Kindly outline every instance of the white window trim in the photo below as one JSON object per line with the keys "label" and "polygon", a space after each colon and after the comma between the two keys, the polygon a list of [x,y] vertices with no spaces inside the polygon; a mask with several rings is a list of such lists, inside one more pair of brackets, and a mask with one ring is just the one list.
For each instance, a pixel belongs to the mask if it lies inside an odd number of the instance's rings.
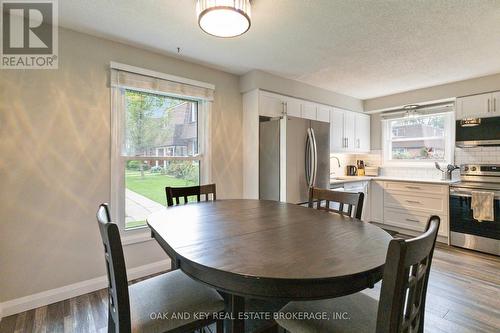
{"label": "white window trim", "polygon": [[434,160],[393,160],[389,158],[390,150],[389,148],[390,144],[390,121],[400,119],[404,117],[398,118],[383,119],[381,122],[382,130],[382,148],[383,166],[392,167],[410,167],[433,168],[435,162],[442,163],[453,164],[454,162],[455,125],[455,121],[454,112],[441,112],[439,113],[422,115],[422,117],[433,115],[447,115],[445,122],[445,153],[446,159],[442,160],[432,159]]}
{"label": "white window trim", "polygon": [[[125,230],[125,180],[121,171],[115,172],[118,170],[124,170],[126,160],[136,160],[143,157],[128,157],[120,156],[123,139],[123,113],[115,111],[125,109],[124,88],[111,87],[111,141],[110,158],[111,162],[110,175],[110,207],[113,220],[116,222],[122,235],[122,243],[125,245],[154,240],[151,237],[150,229],[146,226]],[[199,154],[192,157],[157,157],[153,156],[150,158],[161,160],[193,160],[200,161],[200,183],[212,183],[212,162],[211,129],[212,113],[210,101],[196,100],[198,103],[198,128]],[[206,83],[141,69],[136,67],[111,62],[111,68],[127,70],[127,71],[170,80],[193,85],[195,84],[209,88],[214,88],[214,85]],[[179,98],[179,96],[170,96],[174,98]],[[168,96],[162,93],[158,94]]]}

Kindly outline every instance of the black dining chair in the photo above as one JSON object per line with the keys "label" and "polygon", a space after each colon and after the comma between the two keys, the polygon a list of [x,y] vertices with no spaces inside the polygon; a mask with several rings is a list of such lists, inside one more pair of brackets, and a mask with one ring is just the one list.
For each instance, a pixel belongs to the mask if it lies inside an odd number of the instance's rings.
{"label": "black dining chair", "polygon": [[175,201],[175,205],[179,205],[181,202],[180,198],[184,198],[184,204],[188,204],[189,197],[196,197],[197,202],[200,202],[203,194],[205,196],[205,200],[208,201],[210,193],[212,196],[212,200],[216,200],[216,184],[208,184],[204,185],[185,187],[166,187],[165,190],[167,202],[167,206],[174,206],[174,199]]}
{"label": "black dining chair", "polygon": [[[223,322],[210,316],[206,319],[198,319],[194,317],[194,313],[206,313],[210,314],[223,313],[224,309],[224,302],[222,297],[214,290],[198,283],[186,275],[180,270],[176,270],[147,279],[128,286],[128,282],[121,240],[118,226],[111,221],[107,204],[101,204],[97,212],[97,218],[104,249],[108,280],[108,292],[109,296],[108,311],[108,333],[122,333],[141,332],[145,333],[172,332],[191,332],[216,322],[218,333],[223,332]],[[190,313],[182,318],[172,318],[167,316],[173,313]],[[153,314],[163,314],[156,319]]]}
{"label": "black dining chair", "polygon": [[[318,210],[324,210],[359,219],[361,219],[364,199],[364,193],[361,192],[357,193],[334,191],[333,190],[311,187],[309,190],[309,201],[308,206],[313,209],[315,203]],[[339,209],[335,209],[331,207],[331,203],[339,203]],[[345,206],[347,206],[347,211],[345,211]]]}
{"label": "black dining chair", "polygon": [[[360,293],[332,299],[315,301],[291,302],[281,309],[277,317],[277,323],[286,330],[293,333],[298,332],[304,333],[311,332],[337,332],[341,333],[352,332],[366,333],[410,332],[423,333],[426,294],[433,253],[441,218],[432,215],[427,224],[426,231],[421,235],[410,240],[396,239],[391,240],[387,253],[379,302],[364,293]],[[326,310],[331,314],[340,314],[340,318],[330,318],[330,320],[308,319],[302,320],[288,319],[291,313],[324,313]]]}

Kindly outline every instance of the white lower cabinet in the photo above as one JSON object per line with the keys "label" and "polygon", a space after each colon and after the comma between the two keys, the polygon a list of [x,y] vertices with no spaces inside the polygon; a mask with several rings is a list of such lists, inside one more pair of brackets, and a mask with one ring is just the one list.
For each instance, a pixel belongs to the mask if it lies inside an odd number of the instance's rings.
{"label": "white lower cabinet", "polygon": [[428,220],[432,215],[436,215],[441,218],[441,222],[438,234],[442,239],[447,240],[448,236],[449,224],[448,220],[449,190],[448,185],[431,184],[412,182],[380,181],[372,180],[371,184],[370,199],[370,221],[375,222],[390,229],[394,227],[419,233],[424,231]]}

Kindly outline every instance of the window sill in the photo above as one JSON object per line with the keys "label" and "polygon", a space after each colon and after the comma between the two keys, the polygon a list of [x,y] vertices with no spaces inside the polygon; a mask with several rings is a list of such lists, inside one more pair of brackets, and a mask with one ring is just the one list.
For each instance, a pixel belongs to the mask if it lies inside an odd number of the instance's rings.
{"label": "window sill", "polygon": [[122,234],[122,245],[125,246],[138,243],[146,242],[154,240],[155,239],[151,237],[151,230],[146,226],[142,227],[131,230],[123,231]]}

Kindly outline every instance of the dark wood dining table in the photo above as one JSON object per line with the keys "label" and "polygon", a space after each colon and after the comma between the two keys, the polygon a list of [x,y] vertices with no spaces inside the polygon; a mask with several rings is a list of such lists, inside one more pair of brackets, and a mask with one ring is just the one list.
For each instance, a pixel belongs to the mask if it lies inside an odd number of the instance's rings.
{"label": "dark wood dining table", "polygon": [[226,326],[226,332],[244,332],[244,298],[283,300],[309,300],[339,297],[357,292],[372,286],[381,279],[388,245],[392,237],[379,227],[356,219],[287,203],[271,201],[238,199],[210,201],[166,208],[148,216],[147,222],[152,231],[152,235],[168,255],[173,259],[172,269],[178,268],[194,279],[225,293],[226,309],[233,317]]}

